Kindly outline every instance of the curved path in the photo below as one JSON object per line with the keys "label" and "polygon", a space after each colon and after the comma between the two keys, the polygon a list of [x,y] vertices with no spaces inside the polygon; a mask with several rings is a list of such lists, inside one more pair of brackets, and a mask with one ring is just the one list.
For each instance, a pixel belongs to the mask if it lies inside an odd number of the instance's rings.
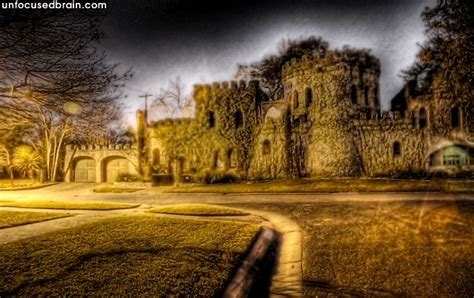
{"label": "curved path", "polygon": [[264,211],[236,208],[243,211],[259,216],[267,222],[269,226],[278,231],[281,237],[278,249],[278,258],[276,264],[275,273],[272,279],[272,285],[270,291],[271,297],[302,297],[302,230],[295,222],[279,214]]}
{"label": "curved path", "polygon": [[[281,215],[269,212],[235,208],[248,213],[254,218],[262,220],[262,225],[271,227],[279,232],[281,237],[278,248],[278,257],[276,263],[276,269],[272,278],[272,285],[270,291],[271,297],[301,297],[302,293],[302,251],[301,246],[302,232],[298,225],[294,222]],[[0,245],[19,240],[51,232],[97,221],[107,218],[123,215],[139,214],[144,212],[152,206],[149,205],[141,205],[138,207],[125,209],[94,211],[96,210],[66,210],[31,208],[0,207],[1,210],[60,213],[66,213],[72,215],[68,217],[48,220],[40,222],[22,225],[8,228],[0,229]],[[207,217],[176,215],[169,215],[156,213],[156,216],[174,217],[181,218],[201,218],[205,220],[220,219],[226,218],[225,216]],[[233,220],[241,218],[233,216]]]}

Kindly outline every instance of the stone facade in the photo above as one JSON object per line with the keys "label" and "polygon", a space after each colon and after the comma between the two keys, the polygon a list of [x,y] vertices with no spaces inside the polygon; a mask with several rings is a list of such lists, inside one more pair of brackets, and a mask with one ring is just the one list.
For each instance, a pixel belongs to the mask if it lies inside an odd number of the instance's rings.
{"label": "stone facade", "polygon": [[[417,91],[416,82],[409,82],[392,101],[392,110],[381,112],[379,89],[380,61],[365,51],[346,50],[332,51],[316,56],[304,56],[300,59],[293,59],[282,68],[283,98],[270,100],[260,88],[257,81],[245,82],[228,82],[194,86],[195,117],[188,119],[168,119],[148,123],[146,112],[137,111],[137,142],[135,150],[124,149],[122,154],[137,163],[136,171],[147,180],[159,175],[197,177],[206,172],[230,172],[244,179],[277,179],[307,177],[395,177],[412,174],[425,175],[431,172],[442,171],[450,173],[474,172],[473,103],[452,98],[439,76],[434,75],[427,88]],[[83,150],[75,158],[89,154]],[[106,155],[119,153],[102,151]],[[95,158],[101,165],[100,158]]]}
{"label": "stone facade", "polygon": [[252,153],[254,135],[261,119],[261,101],[265,98],[258,86],[258,82],[254,81],[248,83],[242,82],[232,82],[215,83],[211,85],[194,85],[194,98],[196,102],[196,115],[194,119],[167,119],[151,123],[144,128],[147,137],[146,154],[151,165],[151,174],[166,174],[179,173],[197,175],[206,170],[232,170],[244,177],[248,171]]}
{"label": "stone facade", "polygon": [[109,145],[90,144],[86,145],[69,145],[66,147],[65,162],[65,182],[93,182],[97,183],[110,182],[116,182],[118,174],[138,174],[139,162],[138,160],[137,147],[129,144],[125,145]]}

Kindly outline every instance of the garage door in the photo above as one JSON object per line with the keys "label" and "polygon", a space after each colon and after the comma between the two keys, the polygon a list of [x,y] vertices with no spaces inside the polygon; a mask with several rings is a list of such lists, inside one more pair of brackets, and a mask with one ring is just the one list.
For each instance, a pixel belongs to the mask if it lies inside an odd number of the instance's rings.
{"label": "garage door", "polygon": [[95,161],[92,159],[84,159],[77,161],[75,171],[75,182],[96,182],[96,170]]}
{"label": "garage door", "polygon": [[129,173],[129,163],[127,159],[123,158],[119,158],[111,160],[107,163],[107,171],[106,175],[107,177],[106,181],[110,183],[112,182],[116,182],[119,175],[125,173]]}

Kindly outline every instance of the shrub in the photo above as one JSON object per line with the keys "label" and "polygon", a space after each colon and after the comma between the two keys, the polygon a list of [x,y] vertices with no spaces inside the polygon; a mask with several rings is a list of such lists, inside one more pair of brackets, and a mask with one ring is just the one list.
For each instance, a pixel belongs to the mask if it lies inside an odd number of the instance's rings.
{"label": "shrub", "polygon": [[142,181],[142,179],[139,175],[127,173],[120,173],[117,178],[117,182],[133,182]]}
{"label": "shrub", "polygon": [[205,184],[227,183],[232,183],[240,180],[239,176],[235,171],[231,170],[215,170],[207,169],[203,171],[202,171],[200,175],[198,176],[198,180]]}

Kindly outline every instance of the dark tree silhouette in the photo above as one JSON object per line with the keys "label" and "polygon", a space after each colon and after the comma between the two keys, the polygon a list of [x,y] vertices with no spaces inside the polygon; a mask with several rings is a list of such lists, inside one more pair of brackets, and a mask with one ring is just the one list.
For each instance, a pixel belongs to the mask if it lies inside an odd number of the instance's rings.
{"label": "dark tree silhouette", "polygon": [[430,79],[435,73],[439,73],[443,76],[443,80],[447,83],[452,95],[461,100],[471,100],[474,70],[474,49],[473,45],[474,39],[474,4],[472,1],[454,0],[439,0],[436,6],[425,8],[422,14],[422,18],[426,26],[426,32],[428,39],[425,43],[421,45],[421,49],[418,55],[418,60],[411,68],[404,72],[404,76],[407,81],[417,79]]}
{"label": "dark tree silhouette", "polygon": [[281,41],[279,47],[278,54],[274,55],[270,55],[266,57],[261,61],[247,65],[238,65],[238,71],[235,77],[238,79],[254,79],[260,81],[260,85],[268,94],[271,98],[276,99],[280,98],[283,93],[283,86],[281,80],[281,71],[284,64],[290,61],[294,58],[300,58],[304,55],[308,55],[323,54],[327,51],[329,44],[319,37],[312,36],[307,38],[298,40],[286,39]]}

